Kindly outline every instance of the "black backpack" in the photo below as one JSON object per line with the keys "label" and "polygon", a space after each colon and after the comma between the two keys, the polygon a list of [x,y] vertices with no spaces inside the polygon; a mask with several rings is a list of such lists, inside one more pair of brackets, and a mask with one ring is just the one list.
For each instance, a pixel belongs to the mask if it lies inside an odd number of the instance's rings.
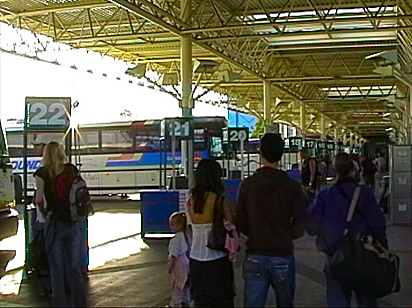
{"label": "black backpack", "polygon": [[57,176],[55,183],[56,195],[56,204],[54,210],[54,214],[61,222],[72,222],[79,221],[87,217],[87,215],[93,212],[89,191],[85,182],[75,167],[69,164],[65,166],[65,168],[63,172]]}

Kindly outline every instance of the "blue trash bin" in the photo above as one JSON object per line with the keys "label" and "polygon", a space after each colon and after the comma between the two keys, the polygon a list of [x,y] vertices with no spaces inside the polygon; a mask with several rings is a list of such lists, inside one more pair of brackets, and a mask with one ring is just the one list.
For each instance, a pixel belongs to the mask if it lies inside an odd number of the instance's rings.
{"label": "blue trash bin", "polygon": [[141,191],[141,234],[144,239],[146,234],[166,234],[170,233],[169,224],[169,218],[172,213],[179,211],[179,191],[152,190]]}

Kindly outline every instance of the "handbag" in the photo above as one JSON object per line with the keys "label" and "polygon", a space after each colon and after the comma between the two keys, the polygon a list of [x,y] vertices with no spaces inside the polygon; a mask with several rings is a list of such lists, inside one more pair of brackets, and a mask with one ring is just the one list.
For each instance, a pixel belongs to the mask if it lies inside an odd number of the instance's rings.
{"label": "handbag", "polygon": [[223,210],[224,200],[224,196],[220,197],[217,197],[214,204],[213,213],[213,221],[212,228],[210,232],[208,237],[208,241],[206,247],[218,251],[225,252],[229,252],[225,247],[226,240],[226,236],[228,232],[224,226],[223,221],[224,217]]}
{"label": "handbag", "polygon": [[348,213],[346,221],[348,225],[344,232],[343,238],[338,248],[333,255],[329,263],[329,269],[333,276],[343,285],[355,292],[368,298],[380,298],[393,293],[399,292],[401,287],[399,277],[399,265],[400,259],[396,254],[391,253],[380,244],[377,240],[370,236],[363,236],[357,233],[349,231],[348,227],[352,220],[361,190],[359,185],[355,190]]}

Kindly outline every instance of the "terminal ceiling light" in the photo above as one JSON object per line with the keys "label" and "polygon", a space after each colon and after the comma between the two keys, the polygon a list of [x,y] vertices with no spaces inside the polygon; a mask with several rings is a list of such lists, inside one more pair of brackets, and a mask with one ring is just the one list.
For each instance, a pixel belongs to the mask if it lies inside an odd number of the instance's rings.
{"label": "terminal ceiling light", "polygon": [[146,70],[146,63],[140,63],[135,66],[136,67],[128,68],[125,73],[132,76],[140,78],[145,76]]}
{"label": "terminal ceiling light", "polygon": [[193,69],[195,73],[213,73],[220,65],[221,64],[217,62],[212,60],[197,60],[197,58],[194,62],[194,64]]}
{"label": "terminal ceiling light", "polygon": [[389,117],[391,113],[389,112],[385,113],[381,116],[385,117]]}
{"label": "terminal ceiling light", "polygon": [[241,75],[228,70],[223,70],[225,71],[218,72],[218,81],[221,82],[232,82],[236,80],[241,79]]}
{"label": "terminal ceiling light", "polygon": [[178,74],[176,73],[164,73],[160,78],[158,82],[158,84],[165,85],[163,86],[172,85],[178,85]]}

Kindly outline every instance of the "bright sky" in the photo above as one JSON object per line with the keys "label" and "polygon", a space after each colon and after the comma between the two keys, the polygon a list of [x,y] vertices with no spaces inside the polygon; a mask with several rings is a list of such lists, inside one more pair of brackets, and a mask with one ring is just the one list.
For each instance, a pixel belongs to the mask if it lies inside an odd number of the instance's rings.
{"label": "bright sky", "polygon": [[[34,60],[15,55],[0,52],[0,114],[2,122],[10,118],[17,118],[22,119],[24,115],[24,102],[26,96],[65,97],[72,97],[73,102],[77,100],[81,103],[76,110],[76,118],[79,123],[91,123],[122,120],[120,113],[126,109],[132,112],[132,119],[156,119],[179,116],[181,113],[178,107],[178,103],[174,98],[167,94],[134,84],[129,84],[127,80],[117,80],[112,77],[106,77]],[[198,103],[194,111],[195,116],[227,116],[227,109],[203,103]]]}
{"label": "bright sky", "polygon": [[[73,49],[69,46],[54,42],[49,38],[10,26],[4,23],[0,23],[0,49],[19,53],[34,56],[41,45],[46,47],[46,51],[37,53],[38,58],[51,62],[55,61],[63,66],[31,59],[14,54],[0,52],[0,117],[2,121],[12,118],[22,119],[24,115],[24,102],[26,96],[61,97],[71,97],[73,102],[77,100],[81,103],[76,109],[75,120],[79,123],[90,123],[116,121],[122,120],[120,113],[125,110],[129,110],[132,114],[131,119],[139,120],[144,119],[159,119],[167,117],[176,117],[181,115],[177,100],[168,94],[137,85],[138,79],[124,74],[125,70],[132,65],[116,59],[83,49]],[[198,102],[193,112],[194,116],[228,116],[227,109],[209,104]],[[218,100],[225,99],[220,95],[209,93],[204,96],[205,100]],[[73,65],[77,66],[78,70],[69,67]],[[101,73],[106,73],[109,77],[104,77]],[[94,74],[87,73],[90,68]],[[130,85],[129,80],[134,81]],[[121,81],[115,78],[120,77]]]}

